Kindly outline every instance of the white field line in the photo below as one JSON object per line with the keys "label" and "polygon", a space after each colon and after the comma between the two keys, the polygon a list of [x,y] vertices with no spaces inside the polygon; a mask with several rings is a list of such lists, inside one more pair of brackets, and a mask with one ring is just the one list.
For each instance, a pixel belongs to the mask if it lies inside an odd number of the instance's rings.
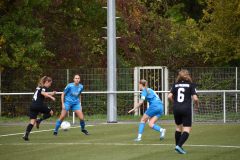
{"label": "white field line", "polygon": [[[10,134],[0,135],[0,137],[5,137],[18,135],[22,135],[25,133],[23,132],[21,133],[16,133]],[[47,132],[52,131],[55,129],[50,129],[48,130],[42,130],[36,131],[32,131],[31,134],[36,133]],[[78,128],[81,126],[76,126],[74,127],[69,127],[72,128]],[[95,126],[93,125],[86,125],[87,127],[90,126]]]}
{"label": "white field line", "polygon": [[[118,146],[175,146],[175,144],[149,144],[129,143],[70,143],[66,142],[68,143],[14,143],[4,144],[0,144],[0,146],[7,145],[41,145],[101,145]],[[233,148],[240,149],[240,146],[222,145],[193,145],[189,144],[188,146],[187,144],[183,146],[196,147],[203,147],[220,148]],[[5,137],[17,135],[21,135],[25,133],[12,133],[14,134],[10,134],[0,135],[0,137]],[[38,133],[52,131],[55,129],[50,129],[48,130],[44,130],[34,131],[30,133]],[[76,126],[74,127],[69,127],[72,128],[78,128],[81,126]],[[95,126],[93,125],[86,125],[89,126]]]}
{"label": "white field line", "polygon": [[[80,143],[76,142],[75,143],[73,142],[70,143],[68,142],[64,143],[16,143],[0,144],[0,145],[11,146],[16,146],[33,145],[92,145],[107,146],[105,145],[112,146],[175,146],[175,144],[148,144],[130,143],[95,143],[85,142],[87,143],[81,142],[83,143],[79,142]],[[194,147],[200,147],[217,148],[229,148],[240,149],[240,146],[221,145],[193,145],[189,144],[188,146],[187,144],[183,146]]]}

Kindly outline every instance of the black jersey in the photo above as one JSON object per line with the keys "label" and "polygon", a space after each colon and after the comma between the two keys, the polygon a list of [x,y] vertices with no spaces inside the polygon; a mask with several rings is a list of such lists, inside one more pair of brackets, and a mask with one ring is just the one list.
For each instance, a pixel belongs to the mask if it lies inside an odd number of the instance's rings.
{"label": "black jersey", "polygon": [[196,89],[196,85],[195,85],[192,83],[184,81],[183,81],[173,84],[173,86],[170,92],[173,94],[174,101],[173,105],[175,109],[183,109],[183,110],[187,109],[191,109],[192,101],[192,95],[196,95],[197,94]]}
{"label": "black jersey", "polygon": [[39,106],[43,104],[44,102],[45,97],[40,93],[45,92],[47,92],[47,88],[45,87],[37,87],[35,93],[34,91],[34,95],[32,101],[32,105],[37,106]]}

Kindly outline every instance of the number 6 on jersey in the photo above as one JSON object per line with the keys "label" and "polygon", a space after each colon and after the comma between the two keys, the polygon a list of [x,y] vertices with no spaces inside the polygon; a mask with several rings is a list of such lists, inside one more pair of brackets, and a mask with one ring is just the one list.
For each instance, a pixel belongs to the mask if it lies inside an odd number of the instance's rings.
{"label": "number 6 on jersey", "polygon": [[184,100],[184,96],[185,88],[179,88],[178,91],[177,101],[179,102],[183,102]]}

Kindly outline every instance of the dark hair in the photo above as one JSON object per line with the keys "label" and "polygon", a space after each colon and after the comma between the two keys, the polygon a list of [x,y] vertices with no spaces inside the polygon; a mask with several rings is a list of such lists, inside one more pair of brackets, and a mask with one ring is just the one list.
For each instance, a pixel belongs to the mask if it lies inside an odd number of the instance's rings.
{"label": "dark hair", "polygon": [[39,81],[38,85],[39,87],[43,87],[46,81],[47,82],[51,82],[52,80],[52,78],[47,76],[43,76]]}
{"label": "dark hair", "polygon": [[181,69],[178,73],[178,75],[176,79],[176,82],[185,81],[191,82],[192,84],[192,79],[188,70],[184,69]]}
{"label": "dark hair", "polygon": [[75,76],[79,76],[80,78],[80,74],[76,74],[78,73],[74,74],[73,79]]}

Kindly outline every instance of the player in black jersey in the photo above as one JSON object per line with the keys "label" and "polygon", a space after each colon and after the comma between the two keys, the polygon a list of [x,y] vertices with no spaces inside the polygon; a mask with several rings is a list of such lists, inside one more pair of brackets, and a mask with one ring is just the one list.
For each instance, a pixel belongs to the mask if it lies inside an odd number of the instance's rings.
{"label": "player in black jersey", "polygon": [[176,81],[173,85],[168,97],[173,103],[173,109],[174,117],[176,125],[175,137],[176,145],[175,149],[178,153],[182,154],[186,154],[186,151],[183,150],[182,146],[186,141],[188,139],[192,124],[192,100],[194,101],[195,107],[199,107],[199,102],[196,90],[196,86],[192,83],[192,79],[188,71],[189,70],[180,70],[178,74]]}
{"label": "player in black jersey", "polygon": [[[30,140],[29,139],[28,137],[34,125],[36,124],[36,127],[39,128],[39,123],[40,125],[41,121],[46,119],[52,116],[53,115],[53,111],[44,103],[44,99],[46,98],[50,98],[51,100],[55,101],[55,98],[52,96],[57,92],[47,92],[52,83],[52,78],[50,77],[45,76],[41,78],[37,88],[36,89],[33,96],[32,103],[30,107],[29,118],[30,116],[30,122],[27,127],[24,135],[23,138],[26,141]],[[37,119],[37,115],[40,113],[43,113],[43,117],[39,119]]]}

